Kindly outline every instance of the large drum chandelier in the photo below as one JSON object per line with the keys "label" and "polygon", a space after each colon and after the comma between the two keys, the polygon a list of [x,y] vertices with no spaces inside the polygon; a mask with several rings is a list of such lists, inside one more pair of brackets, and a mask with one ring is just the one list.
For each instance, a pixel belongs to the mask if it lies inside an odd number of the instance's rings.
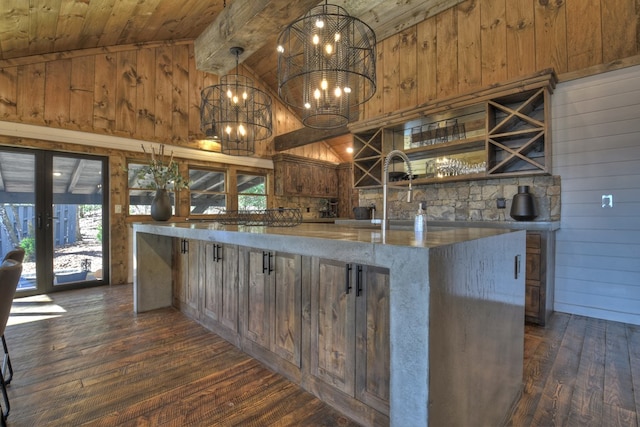
{"label": "large drum chandelier", "polygon": [[269,138],[272,133],[272,126],[271,99],[268,94],[254,87],[252,79],[238,73],[239,66],[238,61],[239,56],[244,50],[238,46],[230,49],[232,54],[236,56],[236,74],[229,74],[221,77],[218,85],[206,87],[201,92],[201,129],[208,139],[218,140],[221,145],[221,152],[230,155],[250,155],[255,153],[255,142]]}
{"label": "large drum chandelier", "polygon": [[300,114],[304,124],[310,128],[328,129],[343,126],[358,118],[358,106],[372,97],[376,89],[375,61],[376,57],[376,39],[373,30],[362,21],[349,15],[344,8],[326,3],[315,7],[302,17],[288,25],[278,38],[278,93],[283,102],[295,108]]}

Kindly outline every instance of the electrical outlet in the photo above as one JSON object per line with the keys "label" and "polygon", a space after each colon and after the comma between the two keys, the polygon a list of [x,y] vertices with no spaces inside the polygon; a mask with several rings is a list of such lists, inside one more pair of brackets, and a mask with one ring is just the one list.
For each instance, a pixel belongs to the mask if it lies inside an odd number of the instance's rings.
{"label": "electrical outlet", "polygon": [[506,199],[504,198],[498,198],[497,201],[497,208],[500,209],[505,209],[506,207]]}

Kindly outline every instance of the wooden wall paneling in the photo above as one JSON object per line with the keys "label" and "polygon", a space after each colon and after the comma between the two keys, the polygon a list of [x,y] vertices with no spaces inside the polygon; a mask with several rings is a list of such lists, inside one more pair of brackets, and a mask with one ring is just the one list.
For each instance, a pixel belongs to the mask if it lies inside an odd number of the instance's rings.
{"label": "wooden wall paneling", "polygon": [[501,82],[507,79],[507,52],[506,29],[505,17],[506,11],[505,0],[483,0],[480,13],[481,17],[482,61],[482,85],[487,86],[492,84]]}
{"label": "wooden wall paneling", "polygon": [[18,67],[18,72],[17,93],[18,97],[17,110],[18,120],[25,123],[38,124],[40,125],[44,124],[45,92],[45,63],[35,63]]}
{"label": "wooden wall paneling", "polygon": [[45,90],[45,120],[47,124],[51,124],[62,128],[67,127],[70,119],[70,92],[71,70],[71,60],[59,60],[50,62],[46,64]]}
{"label": "wooden wall paneling", "polygon": [[417,84],[417,98],[419,104],[435,99],[437,96],[437,74],[436,21],[436,17],[432,17],[417,25],[417,74],[416,78]]}
{"label": "wooden wall paneling", "polygon": [[188,128],[189,140],[196,139],[202,139],[204,136],[200,130],[200,112],[201,92],[204,87],[204,73],[200,72],[196,69],[195,54],[193,44],[187,45],[188,51],[188,86],[189,98],[187,115],[188,113]]}
{"label": "wooden wall paneling", "polygon": [[482,86],[482,66],[481,59],[482,49],[480,23],[480,7],[478,2],[474,0],[467,0],[457,6],[458,44],[458,89],[460,93],[469,92]]}
{"label": "wooden wall paneling", "polygon": [[384,77],[383,73],[384,61],[384,46],[382,42],[378,42],[376,46],[376,92],[363,107],[360,114],[361,119],[376,117],[383,113],[384,109],[383,99],[384,89]]}
{"label": "wooden wall paneling", "polygon": [[384,111],[394,111],[398,109],[399,105],[399,53],[400,35],[395,35],[386,39],[382,42],[385,59],[381,67],[383,78],[382,94],[383,108]]}
{"label": "wooden wall paneling", "polygon": [[507,49],[507,70],[508,78],[511,79],[525,75],[530,75],[536,71],[535,58],[536,51],[534,21],[534,10],[533,3],[529,0],[510,0],[509,5],[506,9]]}
{"label": "wooden wall paneling", "polygon": [[18,67],[8,67],[6,68],[0,69],[0,118],[13,118],[17,116],[17,87]]}
{"label": "wooden wall paneling", "polygon": [[177,142],[181,145],[186,145],[189,141],[189,84],[188,47],[183,45],[173,46],[173,57],[174,61],[173,72],[172,111],[172,142]]}
{"label": "wooden wall paneling", "polygon": [[156,49],[150,48],[143,48],[137,51],[137,83],[136,87],[137,105],[136,135],[142,139],[149,140],[153,140],[155,136],[155,131],[156,75]]}
{"label": "wooden wall paneling", "polygon": [[[124,284],[129,282],[128,274],[129,272],[129,259],[132,257],[129,253],[129,231],[130,226],[126,221],[126,215],[111,214],[109,218],[110,222],[109,232],[110,234],[110,263],[111,267],[110,276],[111,284]],[[110,181],[109,184],[110,195],[109,206],[113,214],[113,206],[118,205],[122,206],[124,212],[128,212],[127,173],[125,170],[127,164],[125,153],[112,151],[109,154]]]}
{"label": "wooden wall paneling", "polygon": [[136,125],[137,103],[137,51],[126,51],[124,52],[118,52],[116,56],[117,60],[116,91],[116,124],[115,128],[117,132],[123,133],[129,136],[135,134]]}
{"label": "wooden wall paneling", "polygon": [[117,64],[117,56],[112,54],[100,54],[95,57],[94,108],[94,114],[93,125],[96,130],[102,130],[112,134],[115,129],[116,121],[116,100],[118,67]]}
{"label": "wooden wall paneling", "polygon": [[602,15],[602,32],[603,62],[607,63],[618,59],[636,55],[640,53],[640,0],[608,0],[605,2],[601,2],[600,8]]}
{"label": "wooden wall paneling", "polygon": [[172,114],[171,111],[172,94],[173,88],[172,80],[173,68],[173,52],[170,46],[160,47],[156,49],[156,92],[155,115],[156,119],[155,128],[155,137],[160,140],[171,139],[172,132],[171,125]]}
{"label": "wooden wall paneling", "polygon": [[600,5],[600,0],[566,0],[567,34],[567,39],[568,53],[567,62],[568,70],[576,70],[585,68],[602,63],[602,31]]}
{"label": "wooden wall paneling", "polygon": [[414,25],[399,33],[399,46],[398,50],[399,54],[399,97],[398,104],[399,108],[411,107],[417,105],[417,89],[416,85],[417,61],[417,27]]}
{"label": "wooden wall paneling", "polygon": [[437,98],[449,96],[458,93],[458,65],[457,61],[458,55],[458,40],[457,15],[454,7],[437,15],[436,18],[436,35],[437,41],[436,45],[437,57],[436,77],[437,83]]}
{"label": "wooden wall paneling", "polygon": [[95,56],[71,58],[70,110],[70,122],[78,128],[84,131],[89,131],[93,130],[93,109],[95,73]]}
{"label": "wooden wall paneling", "polygon": [[568,71],[567,60],[566,14],[566,5],[564,0],[559,0],[555,1],[535,1],[535,15],[536,59],[536,69],[540,69],[553,68],[558,75]]}

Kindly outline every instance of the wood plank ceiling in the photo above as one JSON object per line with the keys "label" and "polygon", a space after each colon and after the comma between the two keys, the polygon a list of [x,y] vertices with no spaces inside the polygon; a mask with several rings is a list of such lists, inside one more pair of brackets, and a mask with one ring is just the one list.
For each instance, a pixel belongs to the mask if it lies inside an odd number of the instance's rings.
{"label": "wood plank ceiling", "polygon": [[[159,42],[194,40],[200,69],[224,74],[235,66],[235,58],[229,54],[229,47],[240,45],[247,52],[239,59],[276,94],[277,92],[277,59],[275,46],[278,35],[287,24],[307,10],[309,5],[325,3],[317,0],[296,2],[288,0],[48,0],[0,0],[0,66],[13,65],[36,59],[40,56],[77,50]],[[463,0],[406,0],[400,1],[378,0],[333,0],[329,3],[344,7],[352,16],[357,16],[373,28],[379,41],[461,2]],[[336,138],[336,149],[343,150],[344,138]]]}

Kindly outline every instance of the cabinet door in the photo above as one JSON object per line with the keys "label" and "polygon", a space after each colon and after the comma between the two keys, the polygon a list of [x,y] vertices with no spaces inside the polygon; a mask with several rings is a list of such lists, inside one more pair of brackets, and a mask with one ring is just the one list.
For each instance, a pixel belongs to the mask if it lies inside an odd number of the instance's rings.
{"label": "cabinet door", "polygon": [[301,256],[283,253],[276,253],[272,255],[273,270],[270,274],[271,283],[270,305],[271,351],[297,367],[301,367],[301,317],[302,313],[301,302]]}
{"label": "cabinet door", "polygon": [[384,268],[369,266],[356,266],[356,273],[356,348],[356,398],[386,415],[389,411],[390,346],[389,335],[389,270]]}
{"label": "cabinet door", "polygon": [[283,165],[284,176],[284,180],[283,184],[285,195],[296,195],[300,193],[302,189],[301,186],[301,181],[300,172],[297,164],[290,162],[285,162]]}
{"label": "cabinet door", "polygon": [[270,321],[269,300],[269,252],[253,248],[242,248],[244,264],[240,267],[246,269],[246,274],[244,286],[243,317],[243,328],[242,333],[244,337],[268,349],[269,349],[270,330],[269,325]]}
{"label": "cabinet door", "polygon": [[184,239],[178,239],[178,253],[177,257],[179,266],[179,278],[175,292],[181,310],[185,312],[189,316],[197,318],[199,311],[200,266],[200,242],[196,240]]}
{"label": "cabinet door", "polygon": [[202,300],[202,313],[204,317],[223,326],[233,332],[238,332],[238,248],[234,245],[223,245],[215,243],[205,243],[204,248],[204,264],[206,271],[204,275],[204,282]]}
{"label": "cabinet door", "polygon": [[[339,261],[327,260],[314,257],[312,261],[311,304],[311,374],[349,395],[354,397],[355,373],[355,289],[352,284],[351,266]],[[350,284],[352,289],[347,290]]]}

